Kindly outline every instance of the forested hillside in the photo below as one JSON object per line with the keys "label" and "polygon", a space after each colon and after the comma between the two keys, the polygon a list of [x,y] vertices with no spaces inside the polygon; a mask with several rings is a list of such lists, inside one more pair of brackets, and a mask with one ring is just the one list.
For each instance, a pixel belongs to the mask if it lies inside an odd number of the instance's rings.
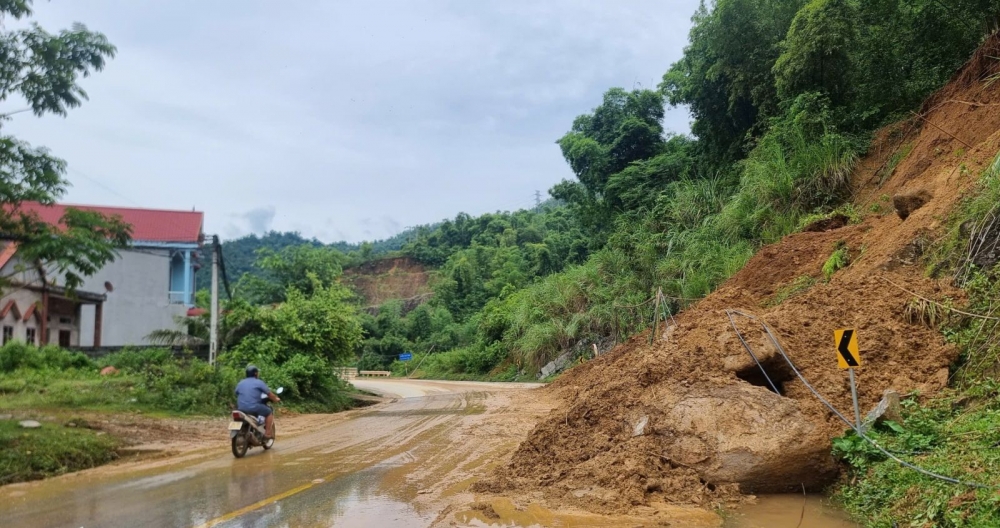
{"label": "forested hillside", "polygon": [[[305,239],[300,233],[271,231],[259,236],[252,234],[222,242],[227,271],[232,280],[239,280],[244,274],[254,272],[254,263],[260,251],[279,252],[287,247],[307,245],[314,247],[328,247],[352,256],[352,260],[356,261],[372,259],[399,250],[409,241],[413,239],[420,229],[429,229],[433,226],[421,226],[407,229],[387,239],[359,243],[337,242],[325,244],[315,239]],[[205,289],[210,287],[211,276],[207,266],[197,276],[197,289]]]}

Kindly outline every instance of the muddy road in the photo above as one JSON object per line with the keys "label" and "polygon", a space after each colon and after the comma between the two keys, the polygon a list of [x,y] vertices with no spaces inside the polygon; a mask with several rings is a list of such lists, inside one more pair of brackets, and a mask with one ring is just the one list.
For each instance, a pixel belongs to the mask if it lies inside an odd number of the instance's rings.
{"label": "muddy road", "polygon": [[[241,461],[230,455],[225,422],[220,422],[218,442],[205,448],[162,459],[117,464],[39,482],[10,485],[0,489],[0,525],[6,527],[275,527],[346,527],[509,526],[639,526],[668,519],[676,526],[718,527],[722,520],[711,512],[695,508],[666,505],[652,516],[609,518],[578,511],[555,510],[531,497],[484,497],[467,491],[474,480],[507,458],[535,424],[556,405],[530,384],[465,383],[398,380],[357,380],[357,387],[386,396],[387,402],[337,415],[321,415],[316,422],[283,437],[279,409],[278,440],[272,451],[253,450]],[[798,508],[790,508],[790,518],[799,519]],[[838,523],[813,526],[847,526]],[[757,526],[748,522],[737,526]]]}

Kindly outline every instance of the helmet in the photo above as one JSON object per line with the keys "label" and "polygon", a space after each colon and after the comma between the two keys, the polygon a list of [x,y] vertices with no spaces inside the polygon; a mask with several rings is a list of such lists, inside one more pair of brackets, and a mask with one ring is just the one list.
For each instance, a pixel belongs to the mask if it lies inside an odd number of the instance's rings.
{"label": "helmet", "polygon": [[251,377],[255,377],[259,374],[259,370],[257,366],[253,365],[248,365],[246,368],[246,377],[250,378]]}

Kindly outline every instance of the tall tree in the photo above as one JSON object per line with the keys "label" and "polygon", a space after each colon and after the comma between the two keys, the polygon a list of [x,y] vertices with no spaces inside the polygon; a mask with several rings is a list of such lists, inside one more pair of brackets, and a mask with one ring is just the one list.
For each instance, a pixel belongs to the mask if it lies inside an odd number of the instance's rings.
{"label": "tall tree", "polygon": [[659,92],[648,90],[634,90],[630,92],[620,88],[612,88],[605,93],[602,104],[589,113],[576,118],[570,131],[558,141],[564,157],[579,181],[564,181],[551,188],[552,197],[565,201],[576,210],[582,224],[596,234],[603,232],[609,227],[614,214],[614,204],[605,199],[606,189],[612,176],[636,162],[651,158],[662,152],[664,147],[662,120],[664,114],[663,97]]}
{"label": "tall tree", "polygon": [[[116,249],[127,245],[131,228],[119,218],[110,218],[97,213],[68,209],[57,227],[44,222],[21,204],[28,201],[51,204],[64,195],[68,183],[64,178],[66,162],[51,155],[45,148],[35,147],[2,132],[2,124],[12,119],[13,112],[0,113],[0,216],[0,238],[16,241],[20,255],[27,262],[42,262],[56,269],[70,289],[78,288],[85,276],[93,274],[116,256]],[[71,29],[51,35],[35,23],[28,28],[0,31],[0,101],[8,102],[13,98],[23,98],[37,117],[50,113],[65,116],[68,110],[79,106],[88,96],[77,81],[103,69],[106,59],[113,57],[116,50],[102,34],[90,31],[81,24],[74,24]],[[0,19],[24,19],[32,15],[32,0],[0,0]]]}
{"label": "tall tree", "polygon": [[809,91],[821,92],[827,96],[833,105],[842,105],[848,97],[851,65],[850,49],[854,44],[855,38],[853,6],[846,0],[813,0],[802,8],[794,18],[786,39],[781,44],[782,54],[777,60],[773,69],[779,96],[789,102],[800,94]]}

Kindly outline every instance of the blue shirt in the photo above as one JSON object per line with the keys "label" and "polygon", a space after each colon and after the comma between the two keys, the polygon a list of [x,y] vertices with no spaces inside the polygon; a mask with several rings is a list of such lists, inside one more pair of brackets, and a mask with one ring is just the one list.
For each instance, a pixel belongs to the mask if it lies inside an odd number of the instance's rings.
{"label": "blue shirt", "polygon": [[271,392],[267,385],[263,381],[258,378],[245,378],[237,384],[235,391],[237,399],[237,407],[240,409],[252,409],[261,404],[265,400],[260,396]]}

